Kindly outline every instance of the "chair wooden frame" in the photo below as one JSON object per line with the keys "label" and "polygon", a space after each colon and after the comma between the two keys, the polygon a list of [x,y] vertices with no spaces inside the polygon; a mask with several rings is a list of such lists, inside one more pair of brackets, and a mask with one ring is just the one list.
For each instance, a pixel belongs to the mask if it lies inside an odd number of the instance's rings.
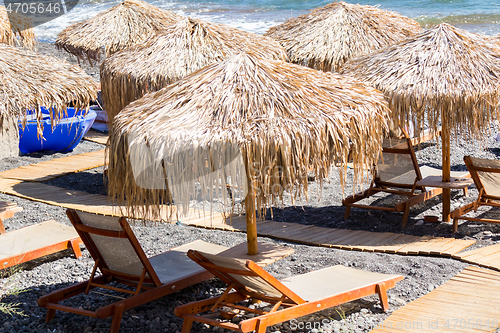
{"label": "chair wooden frame", "polygon": [[[378,294],[384,311],[388,310],[387,290],[394,287],[397,281],[403,280],[403,276],[393,276],[378,283],[369,284],[359,288],[317,300],[308,302],[303,299],[251,260],[246,260],[245,269],[236,269],[225,267],[215,264],[198,251],[190,250],[187,255],[200,265],[229,285],[221,296],[193,302],[178,307],[174,310],[175,315],[184,319],[182,333],[190,333],[193,322],[195,321],[240,332],[251,332],[264,333],[267,327],[273,325],[332,307],[373,294]],[[253,291],[230,275],[253,277],[260,277],[281,296],[273,296]],[[224,318],[231,318],[232,313],[227,311],[222,307],[237,310],[242,310],[257,315],[252,318],[243,320],[238,324],[212,319],[210,315],[206,317],[197,314],[209,311],[214,312],[219,309],[219,314]],[[253,309],[237,304],[235,304],[249,299],[262,301],[272,304],[272,308],[268,311]],[[230,292],[233,288],[235,292]]]}
{"label": "chair wooden frame", "polygon": [[500,202],[494,202],[496,201],[500,201],[500,196],[491,195],[486,192],[485,187],[478,172],[496,173],[500,173],[500,161],[498,161],[498,167],[482,167],[474,165],[472,158],[469,156],[464,156],[464,161],[468,169],[476,187],[479,192],[477,199],[475,201],[458,208],[450,214],[453,221],[452,233],[456,233],[458,229],[458,220],[466,220],[478,222],[493,223],[500,223],[500,220],[463,216],[473,210],[476,212],[480,206],[500,207]]}
{"label": "chair wooden frame", "polygon": [[4,228],[3,220],[6,219],[13,217],[15,213],[19,212],[23,210],[23,208],[12,202],[0,201],[0,235],[6,233],[5,226]]}
{"label": "chair wooden frame", "polygon": [[[352,207],[377,210],[403,212],[402,229],[407,225],[410,207],[425,201],[442,193],[442,189],[438,188],[426,189],[425,187],[416,185],[417,182],[422,179],[422,175],[418,163],[413,146],[412,140],[404,131],[406,144],[402,143],[391,147],[383,147],[382,153],[403,154],[410,156],[416,176],[413,184],[405,184],[382,181],[379,176],[375,165],[373,171],[374,176],[369,188],[363,192],[347,197],[343,201],[343,205],[346,206],[345,219],[349,218]],[[370,205],[358,204],[357,202],[369,197],[380,192],[409,197],[408,199],[401,202],[392,207]]]}
{"label": "chair wooden frame", "polygon": [[[166,284],[162,284],[152,265],[147,257],[125,218],[120,218],[119,222],[122,230],[115,231],[87,226],[83,224],[75,210],[68,209],[66,213],[94,260],[95,264],[89,280],[60,290],[55,291],[38,299],[38,305],[48,308],[46,319],[47,323],[54,318],[56,310],[64,311],[100,319],[112,317],[110,333],[118,333],[123,312],[127,310],[146,303],[208,279],[214,276],[207,271],[196,273]],[[141,275],[128,274],[110,269],[97,248],[90,234],[116,238],[125,238],[130,242],[141,261],[143,268]],[[62,301],[82,293],[87,294],[93,289],[98,287],[128,293],[129,297],[101,307],[93,311],[57,304]],[[114,281],[136,288],[132,290],[108,286]],[[95,277],[98,268],[102,275]]]}

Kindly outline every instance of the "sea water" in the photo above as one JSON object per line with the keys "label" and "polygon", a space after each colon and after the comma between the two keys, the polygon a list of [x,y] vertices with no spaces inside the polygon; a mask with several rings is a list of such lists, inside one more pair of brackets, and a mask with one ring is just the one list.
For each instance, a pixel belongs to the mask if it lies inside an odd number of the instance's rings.
{"label": "sea water", "polygon": [[[281,23],[292,17],[307,13],[315,8],[324,6],[333,0],[210,0],[200,1],[188,0],[184,1],[158,0],[146,0],[152,4],[163,9],[169,10],[184,16],[188,16],[230,25],[237,28],[257,33],[265,33],[270,27]],[[353,0],[346,0],[346,2],[367,5],[378,6],[383,9],[394,11],[416,20],[426,29],[442,22],[446,22],[463,29],[473,32],[494,35],[500,35],[500,0]],[[53,42],[60,31],[70,24],[87,19],[121,2],[120,0],[80,0],[79,4],[71,11],[63,16],[35,28],[35,32],[41,41]]]}

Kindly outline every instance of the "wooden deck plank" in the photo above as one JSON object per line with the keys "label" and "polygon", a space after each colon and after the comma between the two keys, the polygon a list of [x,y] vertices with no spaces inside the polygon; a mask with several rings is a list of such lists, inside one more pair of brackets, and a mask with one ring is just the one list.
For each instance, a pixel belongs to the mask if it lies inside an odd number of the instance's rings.
{"label": "wooden deck plank", "polygon": [[381,232],[383,233],[379,233],[378,237],[374,237],[371,239],[366,241],[363,245],[366,248],[379,245],[387,244],[387,240],[391,238],[394,234],[395,233],[387,232]]}
{"label": "wooden deck plank", "polygon": [[[292,230],[288,230],[284,233],[280,232],[282,230],[270,230],[266,232],[262,233],[262,235],[273,236],[273,237],[290,239],[295,238],[300,238],[304,242],[309,242],[309,238],[313,238],[315,229],[317,231],[314,226],[310,226],[302,225],[302,227]],[[275,228],[278,228],[279,222],[276,222]]]}
{"label": "wooden deck plank", "polygon": [[451,257],[457,253],[467,248],[476,242],[474,241],[476,240],[460,240],[460,242],[454,242],[450,244],[450,246],[445,249],[441,254],[443,256],[447,256]]}
{"label": "wooden deck plank", "polygon": [[83,138],[85,140],[101,144],[106,145],[109,135],[96,131],[92,130],[89,130]]}
{"label": "wooden deck plank", "polygon": [[423,248],[419,253],[419,254],[424,255],[429,255],[433,252],[438,252],[439,254],[442,252],[438,251],[442,246],[443,243],[448,243],[448,239],[444,238],[436,238],[430,240],[426,242],[426,247]]}
{"label": "wooden deck plank", "polygon": [[407,254],[418,254],[423,247],[424,249],[426,244],[434,237],[430,236],[421,236],[418,242],[411,243],[406,245],[399,249],[400,252],[404,252]]}
{"label": "wooden deck plank", "polygon": [[384,248],[386,253],[391,253],[408,254],[406,253],[408,252],[403,249],[412,243],[421,241],[422,237],[418,237],[406,235],[404,234],[400,234],[400,237],[397,238],[392,241],[392,244],[389,244],[380,248]]}
{"label": "wooden deck plank", "polygon": [[335,239],[332,239],[332,246],[333,244],[338,245],[348,245],[346,241],[347,241],[358,235],[359,235],[357,231],[345,229],[340,231],[336,234],[336,235]]}
{"label": "wooden deck plank", "polygon": [[484,247],[469,251],[461,252],[457,254],[453,255],[453,258],[464,262],[476,264],[476,265],[500,271],[500,244],[497,244],[485,247]]}
{"label": "wooden deck plank", "polygon": [[380,240],[380,242],[374,246],[370,245],[371,246],[367,247],[370,251],[371,252],[379,252],[384,253],[385,251],[385,247],[392,247],[395,240],[401,237],[401,234],[394,233],[390,233],[391,235]]}
{"label": "wooden deck plank", "polygon": [[[500,284],[500,273],[470,266],[444,284],[427,294],[393,312],[383,323],[380,328],[375,328],[371,333],[383,333],[390,331],[389,326],[394,329],[398,323],[410,323],[421,322],[424,327],[410,327],[411,325],[396,331],[409,333],[432,332],[494,332],[496,327],[483,325],[489,320],[490,324],[494,319],[498,324],[500,316],[500,300],[495,296]],[[467,325],[469,318],[473,320],[475,326],[459,327],[454,326],[456,320],[459,324],[462,319]],[[433,328],[425,324],[435,323]],[[482,325],[475,325],[480,321]]]}
{"label": "wooden deck plank", "polygon": [[20,167],[6,171],[0,172],[0,178],[16,179],[20,180],[38,182],[42,182],[69,174],[84,171],[106,165],[104,149],[101,150],[77,155],[68,156],[25,166]]}
{"label": "wooden deck plank", "polygon": [[315,236],[308,239],[309,242],[317,244],[327,244],[331,243],[331,240],[335,238],[335,236],[338,232],[339,229],[330,229],[332,230],[327,230],[321,233],[316,233]]}

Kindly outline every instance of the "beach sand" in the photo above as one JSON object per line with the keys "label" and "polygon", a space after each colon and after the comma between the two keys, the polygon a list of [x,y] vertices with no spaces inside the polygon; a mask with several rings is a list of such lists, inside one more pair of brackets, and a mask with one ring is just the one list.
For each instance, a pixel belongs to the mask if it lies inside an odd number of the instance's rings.
{"label": "beach sand", "polygon": [[[359,252],[309,246],[263,238],[258,240],[293,247],[294,254],[265,268],[278,279],[337,264],[375,272],[404,275],[405,279],[389,292],[390,312],[382,313],[377,297],[372,296],[300,319],[309,322],[337,320],[339,325],[353,328],[348,332],[367,332],[382,321],[393,311],[438,287],[469,265],[447,258]],[[89,278],[94,263],[87,250],[83,250],[82,259],[74,259],[69,250],[27,263],[15,278],[18,287],[28,289],[18,296],[7,297],[2,301],[17,303],[26,316],[0,314],[0,332],[109,332],[110,320],[102,320],[59,312],[51,323],[44,324],[46,309],[38,307],[36,301],[39,297],[50,292]],[[400,232],[401,214],[388,212],[353,209],[349,220],[343,221],[344,209],[341,203],[343,197],[337,173],[333,171],[319,194],[317,182],[311,181],[309,185],[309,202],[299,202],[293,207],[288,197],[281,207],[273,207],[273,220],[336,228],[382,232]],[[214,278],[206,282],[193,286],[174,294],[125,312],[122,321],[120,332],[180,332],[182,321],[173,315],[173,309],[178,305],[220,294],[225,286]],[[147,255],[155,255],[172,247],[197,239],[227,246],[232,246],[245,241],[245,234],[203,229],[172,224],[149,225],[145,226],[139,222],[134,224],[133,229]],[[426,235],[477,240],[473,248],[497,244],[500,240],[500,225],[467,222],[460,225],[458,233],[451,235],[451,225],[446,223],[419,223],[425,215],[441,215],[440,196],[411,208],[408,226],[402,233],[413,235]],[[52,219],[70,226],[64,209],[11,196],[0,194],[0,200],[14,201],[25,210],[4,222],[8,232],[29,225]],[[463,155],[491,158],[497,158],[500,153],[500,143],[492,139],[496,132],[496,126],[492,126],[490,135],[481,146],[465,138],[452,139],[451,170],[465,170]],[[96,193],[105,194],[101,167],[49,181],[50,185]],[[70,154],[54,154],[38,153],[17,158],[0,160],[0,171],[53,158],[102,149],[102,145],[84,141]],[[416,154],[420,163],[438,168],[441,163],[440,145],[434,141],[420,145]],[[68,302],[69,305],[93,308],[110,301],[106,296],[92,293]],[[464,198],[461,192],[452,191],[452,208],[474,200],[477,195],[476,189],[471,187],[469,198]],[[39,52],[65,58],[76,64],[76,58],[55,50],[53,44],[40,44]],[[311,330],[292,330],[294,323],[283,323],[269,328],[267,332],[307,332]],[[97,80],[99,69],[82,63],[85,70]],[[213,328],[195,324],[192,332],[214,332]],[[352,172],[348,170],[348,181],[345,190],[346,196],[352,193]],[[0,284],[7,280],[0,278]]]}

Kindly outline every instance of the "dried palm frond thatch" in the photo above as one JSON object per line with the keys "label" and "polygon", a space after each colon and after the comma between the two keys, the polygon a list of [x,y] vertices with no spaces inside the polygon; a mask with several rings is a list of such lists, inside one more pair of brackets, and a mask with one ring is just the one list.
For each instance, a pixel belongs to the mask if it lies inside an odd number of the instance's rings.
{"label": "dried palm frond thatch", "polygon": [[182,17],[172,12],[162,10],[143,1],[137,0],[125,0],[125,1],[87,20],[73,24],[63,30],[58,36],[56,40],[56,46],[61,49],[73,54],[81,59],[87,58],[90,62],[99,60],[102,48],[104,48],[107,56],[136,44],[140,44],[150,36],[158,31],[167,27],[171,24],[176,22]]}
{"label": "dried palm frond thatch", "polygon": [[325,71],[336,71],[350,58],[370,53],[375,50],[395,43],[422,31],[420,25],[415,21],[394,12],[384,10],[371,6],[355,4],[349,4],[342,1],[332,3],[314,10],[310,13],[293,18],[277,26],[270,28],[265,35],[277,40],[286,50],[291,62]]}
{"label": "dried palm frond thatch", "polygon": [[488,124],[496,114],[499,100],[500,66],[500,48],[493,38],[468,32],[443,23],[414,37],[368,55],[352,59],[345,64],[341,72],[364,80],[384,93],[392,111],[393,120],[397,123],[401,122],[418,124],[417,129],[423,128],[424,121],[428,121],[431,127],[436,130],[443,115],[450,127],[454,128],[458,134],[469,134],[480,139],[489,128]]}
{"label": "dried palm frond thatch", "polygon": [[[65,61],[49,56],[40,55],[31,51],[18,49],[11,46],[0,44],[0,121],[6,117],[20,117],[23,121],[23,127],[26,121],[27,110],[36,110],[38,120],[43,119],[39,107],[44,106],[56,110],[51,120],[53,125],[66,111],[67,103],[74,102],[76,108],[87,108],[91,100],[97,98],[97,86],[94,80],[83,71],[80,67],[72,65]],[[41,124],[38,129],[40,134],[42,129]]]}
{"label": "dried palm frond thatch", "polygon": [[103,100],[111,129],[113,120],[117,113],[131,102],[141,97],[148,92],[156,91],[181,78],[207,65],[223,60],[236,53],[249,52],[264,58],[287,61],[287,56],[282,47],[275,41],[269,38],[243,31],[221,24],[210,23],[198,19],[186,18],[151,37],[146,42],[116,53],[102,63],[100,72]]}
{"label": "dried palm frond thatch", "polygon": [[[346,165],[350,146],[352,146],[356,178],[362,174],[362,165],[371,164],[378,157],[382,133],[386,125],[387,104],[380,92],[354,79],[334,73],[326,73],[280,61],[264,59],[242,53],[203,68],[156,92],[150,93],[128,105],[117,115],[110,135],[109,158],[109,195],[138,215],[152,210],[156,215],[162,203],[172,195],[176,204],[186,208],[193,194],[195,181],[200,182],[203,197],[216,184],[222,185],[221,196],[225,197],[225,186],[229,179],[236,189],[243,189],[248,185],[256,192],[257,208],[261,209],[283,197],[285,190],[294,197],[307,196],[307,174],[312,171],[320,181],[327,176],[332,163],[337,162]],[[339,168],[343,184],[343,168]]]}
{"label": "dried palm frond thatch", "polygon": [[0,5],[0,43],[25,47],[29,49],[34,49],[36,40],[34,31],[30,22],[27,18],[12,12],[9,17],[5,6]]}
{"label": "dried palm frond thatch", "polygon": [[[343,68],[344,73],[354,75],[384,92],[392,110],[392,117],[395,124],[407,124],[411,121],[419,133],[426,121],[436,133],[439,122],[441,126],[443,182],[450,182],[450,137],[452,128],[457,135],[464,134],[483,140],[489,128],[489,122],[498,117],[500,66],[500,48],[494,38],[467,32],[444,23],[419,35],[379,51],[348,61]],[[443,221],[450,221],[450,188],[443,188]]]}

